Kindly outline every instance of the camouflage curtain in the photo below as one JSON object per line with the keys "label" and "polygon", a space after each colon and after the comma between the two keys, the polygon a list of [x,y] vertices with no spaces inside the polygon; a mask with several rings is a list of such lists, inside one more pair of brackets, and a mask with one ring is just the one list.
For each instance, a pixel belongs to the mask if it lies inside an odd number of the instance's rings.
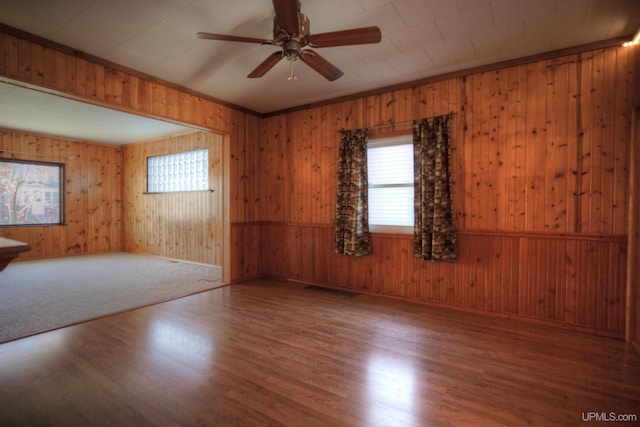
{"label": "camouflage curtain", "polygon": [[415,214],[414,235],[414,257],[429,260],[456,260],[456,232],[455,228],[450,174],[451,168],[449,141],[449,122],[450,116],[440,116],[429,120],[424,119],[413,124],[415,190],[414,209]]}
{"label": "camouflage curtain", "polygon": [[335,249],[338,254],[357,256],[367,255],[371,253],[369,228],[368,223],[368,186],[367,163],[367,130],[357,130],[355,131],[341,131],[341,137],[339,150],[335,232]]}

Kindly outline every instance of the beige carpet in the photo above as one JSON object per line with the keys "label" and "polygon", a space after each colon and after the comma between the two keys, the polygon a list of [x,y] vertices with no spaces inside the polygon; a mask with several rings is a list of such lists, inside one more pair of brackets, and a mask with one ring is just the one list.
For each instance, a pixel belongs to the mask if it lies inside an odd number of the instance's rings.
{"label": "beige carpet", "polygon": [[18,338],[123,311],[181,297],[222,286],[221,269],[217,267],[169,260],[163,258],[119,252],[31,261],[12,262],[0,275],[0,343]]}

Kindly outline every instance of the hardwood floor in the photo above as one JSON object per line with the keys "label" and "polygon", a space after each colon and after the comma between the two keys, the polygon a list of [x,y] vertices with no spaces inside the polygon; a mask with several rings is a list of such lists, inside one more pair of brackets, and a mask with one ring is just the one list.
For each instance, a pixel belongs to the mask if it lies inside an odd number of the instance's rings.
{"label": "hardwood floor", "polygon": [[640,359],[634,349],[618,340],[362,295],[353,298],[307,289],[299,285],[263,280],[219,289],[0,345],[0,425],[237,426],[287,425],[292,426],[527,426],[614,425],[602,420],[612,416],[640,417]]}

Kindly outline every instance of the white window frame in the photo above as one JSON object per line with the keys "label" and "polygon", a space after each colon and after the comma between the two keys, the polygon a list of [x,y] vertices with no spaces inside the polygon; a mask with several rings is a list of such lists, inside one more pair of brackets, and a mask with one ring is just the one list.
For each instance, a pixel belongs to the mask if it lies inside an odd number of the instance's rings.
{"label": "white window frame", "polygon": [[[413,138],[412,134],[405,135],[386,138],[373,139],[368,142],[367,149],[374,148],[397,145],[411,145],[413,152]],[[406,226],[393,225],[373,224],[369,223],[369,231],[375,233],[400,234],[413,234],[414,230],[414,225]],[[414,188],[414,183],[408,184],[389,184],[377,186],[373,185],[369,181],[369,189],[373,188],[392,187],[407,187]],[[371,206],[369,206],[369,212],[371,215]]]}

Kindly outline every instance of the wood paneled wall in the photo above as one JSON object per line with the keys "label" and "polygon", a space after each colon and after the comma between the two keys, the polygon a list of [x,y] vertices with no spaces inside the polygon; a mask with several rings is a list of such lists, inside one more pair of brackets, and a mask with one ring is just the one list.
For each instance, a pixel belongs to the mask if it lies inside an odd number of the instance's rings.
{"label": "wood paneled wall", "polygon": [[[636,62],[637,49],[611,47],[453,78],[266,118],[261,124],[256,175],[250,182],[250,201],[260,208],[262,271],[269,276],[364,290],[391,296],[553,323],[615,336],[624,336],[627,226],[628,214],[630,127],[634,81],[639,78]],[[373,235],[374,254],[365,258],[336,257],[333,253],[332,226],[334,219],[338,131],[457,112],[452,122],[456,222],[460,231],[459,260],[452,264],[415,261],[411,253],[411,237]],[[402,131],[400,124],[387,130]]]}
{"label": "wood paneled wall", "polygon": [[0,227],[0,236],[29,243],[32,249],[20,255],[19,260],[116,251],[122,250],[122,204],[123,164],[122,149],[117,146],[102,145],[6,130],[0,130],[0,157],[60,163],[65,164],[66,225],[54,226]]}
{"label": "wood paneled wall", "polygon": [[[255,207],[248,205],[249,197],[246,193],[245,181],[247,173],[253,166],[245,161],[250,155],[246,147],[247,139],[256,135],[259,118],[241,110],[227,106],[213,100],[166,84],[152,77],[131,73],[117,66],[50,42],[3,27],[0,31],[0,76],[26,86],[35,86],[41,90],[115,109],[194,126],[198,128],[212,130],[223,135],[225,164],[229,169],[223,171],[225,186],[224,215],[228,222],[245,222],[247,218],[254,219]],[[240,258],[233,251],[241,247],[229,243],[236,240],[235,229],[224,231],[230,235],[225,242],[227,249],[225,263],[230,263]],[[228,281],[239,280],[243,277],[229,277],[229,271],[243,271],[229,264],[223,268],[223,280]],[[60,251],[57,256],[65,255]]]}
{"label": "wood paneled wall", "polygon": [[[376,291],[381,294],[594,330],[617,336],[622,335],[625,272],[619,265],[625,254],[628,220],[630,104],[638,98],[638,49],[612,47],[444,79],[262,119],[140,75],[133,75],[74,52],[13,34],[0,33],[0,76],[104,106],[188,124],[226,134],[223,158],[227,163],[224,213],[231,225],[228,238],[231,282],[263,275]],[[407,249],[407,236],[374,235],[374,244],[379,252],[368,258],[335,258],[331,235],[335,205],[335,170],[337,151],[337,131],[450,113],[458,113],[452,123],[456,214],[460,237],[460,259],[453,265],[414,261]]]}
{"label": "wood paneled wall", "polygon": [[[459,229],[503,230],[554,233],[625,234],[628,205],[628,162],[632,80],[639,77],[633,67],[632,48],[610,48],[445,80],[350,101],[269,117],[262,122],[257,175],[252,188],[262,221],[278,221],[332,223],[335,211],[335,172],[338,130],[398,122],[453,112],[457,113],[452,122],[456,215]],[[400,126],[387,129],[398,131]]]}
{"label": "wood paneled wall", "polygon": [[241,138],[243,134],[243,123],[245,113],[204,98],[167,85],[150,76],[136,75],[121,70],[114,64],[94,62],[90,59],[95,59],[69,48],[51,43],[39,43],[36,37],[27,38],[23,36],[0,31],[0,75],[12,80],[36,86],[41,89],[53,91],[74,98],[120,110],[234,134]]}
{"label": "wood paneled wall", "polygon": [[[223,261],[222,250],[223,213],[222,198],[222,135],[207,132],[196,132],[138,144],[131,144],[124,146],[124,168],[125,182],[123,195],[124,205],[124,227],[125,233],[124,250],[128,252],[152,254],[171,258],[221,266]],[[210,191],[193,192],[146,194],[147,184],[146,170],[148,157],[193,150],[208,149]]]}
{"label": "wood paneled wall", "polygon": [[621,337],[624,331],[624,284],[626,264],[626,241],[623,237],[567,236],[548,233],[535,234],[508,232],[458,232],[459,249],[457,262],[427,262],[412,258],[413,243],[411,235],[376,234],[372,236],[373,255],[365,257],[350,257],[334,254],[334,231],[332,226],[315,224],[265,223],[263,227],[263,266],[270,277],[341,287],[353,290],[448,306],[538,322],[565,326],[606,335]]}

